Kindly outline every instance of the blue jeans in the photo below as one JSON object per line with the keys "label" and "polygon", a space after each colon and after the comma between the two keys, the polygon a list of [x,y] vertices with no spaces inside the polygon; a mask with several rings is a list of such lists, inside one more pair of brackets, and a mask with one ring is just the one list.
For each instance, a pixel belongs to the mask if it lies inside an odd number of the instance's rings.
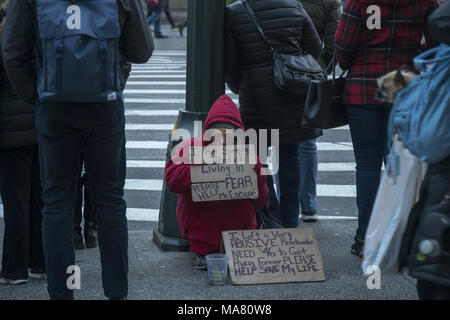
{"label": "blue jeans", "polygon": [[357,194],[356,199],[358,211],[358,227],[356,233],[356,237],[361,240],[364,240],[376,196],[380,182],[382,163],[387,154],[387,125],[389,114],[389,110],[383,105],[348,105],[346,106],[356,163],[356,188]]}
{"label": "blue jeans", "polygon": [[[50,103],[39,104],[36,116],[36,127],[39,145],[40,166],[44,205],[43,214],[43,241],[47,272],[48,291],[51,299],[73,299],[73,291],[68,288],[66,283],[70,274],[66,274],[68,266],[75,265],[73,230],[73,219],[77,194],[77,183],[80,172],[80,159],[83,152],[88,174],[92,200],[96,208],[97,216],[98,238],[102,269],[102,279],[105,296],[109,298],[119,298],[127,295],[128,252],[128,236],[124,190],[126,167],[125,140],[125,121],[123,100],[109,103],[99,104]],[[81,270],[81,284],[83,287],[83,270]]]}
{"label": "blue jeans", "polygon": [[151,14],[147,16],[147,22],[150,26],[153,22],[155,28],[154,31],[156,36],[160,36],[162,35],[161,26],[161,19],[162,11],[158,10],[153,10]]}
{"label": "blue jeans", "polygon": [[[280,220],[286,228],[294,228],[298,226],[299,222],[299,213],[300,205],[303,212],[310,212],[316,209],[317,199],[316,192],[317,170],[317,150],[314,138],[298,143],[284,145],[280,145],[280,150],[278,158],[279,162],[279,172],[274,178],[277,188],[277,198],[274,194],[274,187],[269,185],[269,190],[271,193],[269,201],[270,210],[276,213]],[[272,183],[272,179],[268,179],[268,184]],[[278,200],[279,206],[274,202]]]}

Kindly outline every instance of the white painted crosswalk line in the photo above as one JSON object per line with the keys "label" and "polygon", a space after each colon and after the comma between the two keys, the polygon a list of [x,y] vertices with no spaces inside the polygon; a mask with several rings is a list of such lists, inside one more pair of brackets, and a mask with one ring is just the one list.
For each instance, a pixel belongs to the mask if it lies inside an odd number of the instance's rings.
{"label": "white painted crosswalk line", "polygon": [[125,115],[128,116],[178,116],[179,111],[177,110],[143,110],[129,109],[125,111]]}
{"label": "white painted crosswalk line", "polygon": [[127,86],[185,86],[187,82],[183,81],[128,81],[127,84]]}
{"label": "white painted crosswalk line", "polygon": [[127,168],[165,168],[166,161],[157,161],[137,160],[127,160]]}
{"label": "white painted crosswalk line", "polygon": [[[320,197],[356,197],[356,186],[352,185],[337,185],[321,184],[317,184],[317,195]],[[127,179],[125,183],[125,190],[146,191],[161,191],[163,184],[163,179]]]}
{"label": "white painted crosswalk line", "polygon": [[156,78],[179,79],[186,79],[186,75],[176,75],[168,74],[170,75],[164,74],[160,74],[152,75],[149,74],[145,75],[132,75],[128,78],[131,80],[136,79],[143,79],[150,78],[148,79]]}
{"label": "white painted crosswalk line", "polygon": [[[181,94],[185,95],[187,90],[183,89],[126,89],[123,94],[147,94],[151,95],[156,94],[166,94],[170,95],[175,94]],[[232,92],[228,90],[227,89],[226,94],[232,94]]]}
{"label": "white painted crosswalk line", "polygon": [[131,98],[125,97],[125,103],[132,104],[130,103],[141,104],[148,104],[146,105],[155,104],[159,104],[157,105],[166,104],[179,104],[180,106],[184,106],[185,104],[185,99],[183,98],[173,99],[175,98],[160,99],[162,98]]}
{"label": "white painted crosswalk line", "polygon": [[174,126],[173,124],[126,124],[125,127],[125,129],[130,131],[141,130],[171,130],[175,127]]}
{"label": "white painted crosswalk line", "polygon": [[[164,141],[127,141],[126,148],[131,149],[166,149],[168,142]],[[352,150],[352,142],[340,142],[336,143],[322,142],[317,142],[317,151],[348,151]]]}

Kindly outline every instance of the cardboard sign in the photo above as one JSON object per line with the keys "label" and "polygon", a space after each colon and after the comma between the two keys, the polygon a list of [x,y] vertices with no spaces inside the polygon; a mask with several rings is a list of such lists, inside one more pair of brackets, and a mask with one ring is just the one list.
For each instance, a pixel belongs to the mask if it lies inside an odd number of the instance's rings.
{"label": "cardboard sign", "polygon": [[222,246],[229,258],[229,266],[231,282],[238,285],[249,284],[325,281],[322,258],[318,244],[311,228],[294,228],[289,229],[248,230],[242,231],[228,231],[222,232]]}
{"label": "cardboard sign", "polygon": [[190,166],[192,201],[197,202],[248,199],[258,199],[258,185],[257,176],[252,165],[226,164],[216,164],[212,165]]}
{"label": "cardboard sign", "polygon": [[206,146],[195,146],[190,148],[191,163],[196,164],[256,164],[256,153],[254,145],[210,145]]}

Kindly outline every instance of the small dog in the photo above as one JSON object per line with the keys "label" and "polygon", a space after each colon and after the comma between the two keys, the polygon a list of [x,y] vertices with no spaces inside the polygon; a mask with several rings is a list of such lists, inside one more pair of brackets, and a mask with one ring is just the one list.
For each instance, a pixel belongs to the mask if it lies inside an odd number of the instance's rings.
{"label": "small dog", "polygon": [[375,99],[388,104],[393,104],[395,101],[396,94],[407,86],[407,85],[416,75],[415,73],[408,71],[403,67],[395,71],[390,72],[383,76],[377,79],[378,88],[375,93]]}

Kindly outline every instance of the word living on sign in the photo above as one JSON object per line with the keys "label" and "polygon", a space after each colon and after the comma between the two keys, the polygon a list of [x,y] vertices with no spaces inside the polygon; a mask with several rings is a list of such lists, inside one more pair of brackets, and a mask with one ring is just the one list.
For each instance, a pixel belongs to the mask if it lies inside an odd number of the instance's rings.
{"label": "word living on sign", "polygon": [[318,244],[311,228],[294,228],[292,229],[250,230],[240,231],[228,231],[222,232],[222,251],[225,251],[229,259],[229,266],[231,282],[238,285],[247,284],[324,281],[325,277],[322,258]]}
{"label": "word living on sign", "polygon": [[218,201],[223,200],[258,199],[258,185],[256,173],[251,165],[227,164],[218,165],[212,165],[190,166],[192,200],[195,202]]}

